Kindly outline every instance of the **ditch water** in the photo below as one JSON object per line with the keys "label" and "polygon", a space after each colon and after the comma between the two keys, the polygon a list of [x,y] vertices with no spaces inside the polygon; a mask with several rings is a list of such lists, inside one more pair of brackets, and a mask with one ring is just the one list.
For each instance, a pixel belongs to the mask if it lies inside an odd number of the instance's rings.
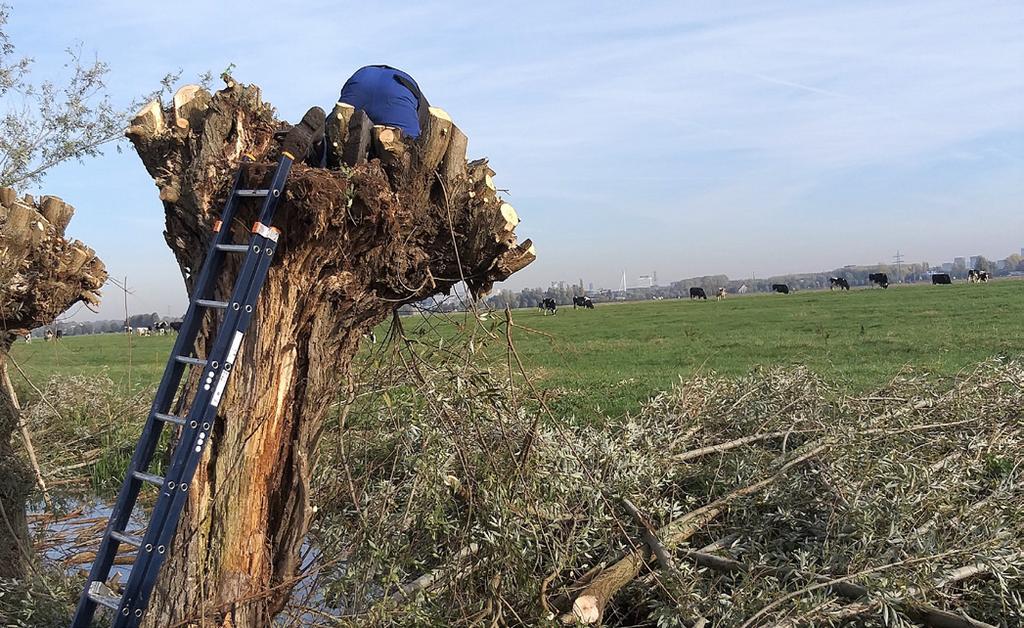
{"label": "ditch water", "polygon": [[[67,575],[87,574],[92,564],[107,522],[112,512],[112,505],[101,499],[65,498],[59,502],[59,513],[56,518],[46,511],[44,502],[30,503],[29,508],[29,525],[36,552],[49,564],[63,566]],[[343,616],[343,609],[331,607],[314,577],[304,577],[293,587],[291,604],[278,618],[275,623],[280,626],[306,626],[331,625],[330,618]],[[316,574],[316,566],[322,555],[318,547],[308,539],[302,545],[300,574]],[[117,586],[127,581],[134,552],[121,553],[112,571],[108,581],[117,592]],[[143,510],[137,505],[132,514],[128,528],[131,534],[142,536],[147,519]],[[344,563],[331,568],[344,569]]]}

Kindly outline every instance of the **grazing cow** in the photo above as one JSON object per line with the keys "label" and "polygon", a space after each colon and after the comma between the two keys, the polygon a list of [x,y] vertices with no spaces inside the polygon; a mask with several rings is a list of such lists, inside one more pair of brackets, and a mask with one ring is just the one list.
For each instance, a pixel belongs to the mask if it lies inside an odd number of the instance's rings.
{"label": "grazing cow", "polygon": [[725,299],[726,294],[726,290],[724,287],[720,287],[717,292],[716,297],[716,301],[720,301],[724,299]]}
{"label": "grazing cow", "polygon": [[590,297],[586,296],[573,296],[573,309],[581,308],[590,309],[594,309],[593,303]]}
{"label": "grazing cow", "polygon": [[691,287],[689,290],[689,296],[691,300],[700,299],[707,300],[706,294],[703,288],[699,287]]}
{"label": "grazing cow", "polygon": [[876,284],[883,288],[883,289],[887,288],[889,284],[888,277],[886,273],[871,273],[868,278],[871,283]]}
{"label": "grazing cow", "polygon": [[772,284],[771,288],[773,292],[784,294],[789,294],[790,290],[787,284]]}
{"label": "grazing cow", "polygon": [[851,290],[848,282],[845,278],[841,277],[829,277],[830,285],[830,291],[838,288],[842,290]]}
{"label": "grazing cow", "polygon": [[52,330],[48,329],[45,332],[44,337],[46,342],[52,341],[54,338],[54,334]]}
{"label": "grazing cow", "polygon": [[747,293],[749,289],[747,285],[745,284],[743,285],[741,285],[741,286],[737,291],[738,294],[745,294]]}
{"label": "grazing cow", "polygon": [[952,279],[948,273],[937,273],[932,275],[931,279],[933,285],[947,285],[952,283]]}
{"label": "grazing cow", "polygon": [[55,339],[57,340],[61,340],[64,336],[64,331],[60,329],[57,329],[55,335]]}
{"label": "grazing cow", "polygon": [[968,282],[971,283],[982,282],[986,282],[990,280],[990,275],[987,271],[977,270],[968,270]]}
{"label": "grazing cow", "polygon": [[32,337],[31,333],[27,333],[23,335],[26,343],[31,343],[32,341]]}
{"label": "grazing cow", "polygon": [[182,325],[182,321],[173,321],[169,323],[170,329],[174,331],[176,333],[180,332]]}
{"label": "grazing cow", "polygon": [[544,298],[540,303],[538,307],[541,309],[543,314],[546,315],[549,313],[555,316],[557,308],[557,304],[553,298]]}
{"label": "grazing cow", "polygon": [[152,331],[150,327],[139,327],[134,330],[138,336],[150,336]]}

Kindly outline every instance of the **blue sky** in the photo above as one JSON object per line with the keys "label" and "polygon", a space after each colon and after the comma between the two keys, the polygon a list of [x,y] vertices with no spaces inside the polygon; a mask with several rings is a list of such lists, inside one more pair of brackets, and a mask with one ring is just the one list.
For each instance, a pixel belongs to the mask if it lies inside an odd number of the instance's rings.
{"label": "blue sky", "polygon": [[[445,108],[470,138],[470,157],[487,155],[523,220],[518,232],[536,242],[540,259],[509,282],[512,288],[583,279],[599,286],[617,286],[624,269],[631,279],[656,269],[660,280],[712,273],[759,276],[889,260],[898,248],[911,261],[941,262],[955,255],[981,254],[1000,259],[1024,245],[1024,3],[932,0],[917,2],[437,2],[195,2],[155,3],[94,0],[90,2],[15,2],[8,30],[20,53],[35,57],[37,78],[61,75],[64,46],[78,41],[112,66],[109,84],[116,100],[124,103],[155,88],[160,76],[180,68],[185,79],[236,64],[235,78],[259,84],[283,117],[294,120],[313,104],[329,108],[346,77],[362,64],[389,63],[413,73],[433,104]],[[69,233],[95,247],[114,276],[129,276],[132,312],[181,313],[184,295],[177,269],[162,239],[162,210],[151,181],[130,149],[81,164],[67,164],[51,174],[42,187],[79,208]],[[101,317],[121,317],[121,297],[110,287]]]}

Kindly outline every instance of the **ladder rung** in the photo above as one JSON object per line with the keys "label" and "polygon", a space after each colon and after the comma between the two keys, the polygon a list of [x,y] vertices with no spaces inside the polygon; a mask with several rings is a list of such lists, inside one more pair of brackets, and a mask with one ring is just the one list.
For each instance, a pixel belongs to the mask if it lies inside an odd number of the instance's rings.
{"label": "ladder rung", "polygon": [[129,544],[135,547],[141,547],[142,543],[142,538],[122,532],[112,530],[109,535],[121,543]]}
{"label": "ladder rung", "polygon": [[239,189],[235,191],[237,196],[246,197],[262,197],[266,196],[270,193],[270,189]]}
{"label": "ladder rung", "polygon": [[164,422],[173,423],[177,425],[185,425],[185,418],[174,415],[163,413],[155,413],[155,418],[159,420]]}
{"label": "ladder rung", "polygon": [[196,299],[195,303],[200,306],[203,307],[221,309],[227,309],[229,303],[224,301],[211,300],[205,299]]}
{"label": "ladder rung", "polygon": [[241,244],[217,244],[216,246],[217,250],[228,252],[237,253],[246,253],[249,249],[249,245]]}
{"label": "ladder rung", "polygon": [[204,367],[207,365],[207,361],[204,359],[186,356],[177,355],[179,356],[175,356],[175,360],[181,363]]}
{"label": "ladder rung", "polygon": [[108,593],[111,590],[101,582],[93,581],[89,585],[88,595],[90,599],[99,604],[116,611],[120,605],[120,598]]}
{"label": "ladder rung", "polygon": [[139,471],[133,471],[132,474],[136,479],[147,482],[161,488],[163,486],[164,478],[160,476]]}

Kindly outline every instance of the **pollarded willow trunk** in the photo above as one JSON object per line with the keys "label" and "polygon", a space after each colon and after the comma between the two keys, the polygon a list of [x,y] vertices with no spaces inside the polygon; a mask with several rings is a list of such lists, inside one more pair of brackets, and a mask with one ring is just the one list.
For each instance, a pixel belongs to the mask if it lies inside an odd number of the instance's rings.
{"label": "pollarded willow trunk", "polygon": [[63,235],[75,209],[55,196],[43,196],[38,203],[30,196],[19,199],[12,188],[0,188],[0,577],[21,577],[27,561],[25,503],[33,484],[32,474],[14,446],[12,438],[19,425],[17,406],[9,391],[7,370],[8,352],[15,339],[34,328],[52,323],[57,316],[79,301],[91,304],[98,304],[99,291],[107,276],[104,266],[91,249],[77,240],[69,241]]}
{"label": "pollarded willow trunk", "polygon": [[[24,577],[29,558],[28,553],[30,547],[26,517],[26,501],[32,489],[32,475],[26,464],[16,452],[12,438],[18,426],[18,413],[7,393],[3,390],[0,394],[0,578],[20,578]],[[0,340],[0,369],[5,369],[12,336]]]}
{"label": "pollarded willow trunk", "polygon": [[[189,502],[146,618],[150,626],[173,625],[201,618],[222,626],[266,626],[287,601],[299,566],[299,553],[312,516],[309,483],[326,412],[342,395],[361,336],[401,305],[450,291],[461,279],[476,293],[482,293],[535,259],[531,242],[516,243],[517,214],[497,196],[486,161],[465,162],[466,138],[441,109],[431,109],[430,123],[415,143],[389,128],[372,128],[373,158],[351,169],[331,170],[295,165],[275,222],[283,233],[250,330],[246,335],[205,461],[191,486]],[[170,108],[154,101],[142,109],[127,133],[160,191],[166,214],[166,239],[175,254],[190,291],[235,170],[246,153],[255,158],[249,185],[257,187],[276,157],[274,110],[261,101],[259,87],[227,81],[228,87],[212,95],[190,86],[178,91]],[[344,139],[352,108],[339,105],[331,115],[337,154],[358,144],[356,136]],[[234,226],[236,242],[245,241],[255,213],[250,208]],[[214,324],[206,322],[197,342],[200,351],[213,343]],[[226,298],[236,266],[230,268],[213,298]]]}

